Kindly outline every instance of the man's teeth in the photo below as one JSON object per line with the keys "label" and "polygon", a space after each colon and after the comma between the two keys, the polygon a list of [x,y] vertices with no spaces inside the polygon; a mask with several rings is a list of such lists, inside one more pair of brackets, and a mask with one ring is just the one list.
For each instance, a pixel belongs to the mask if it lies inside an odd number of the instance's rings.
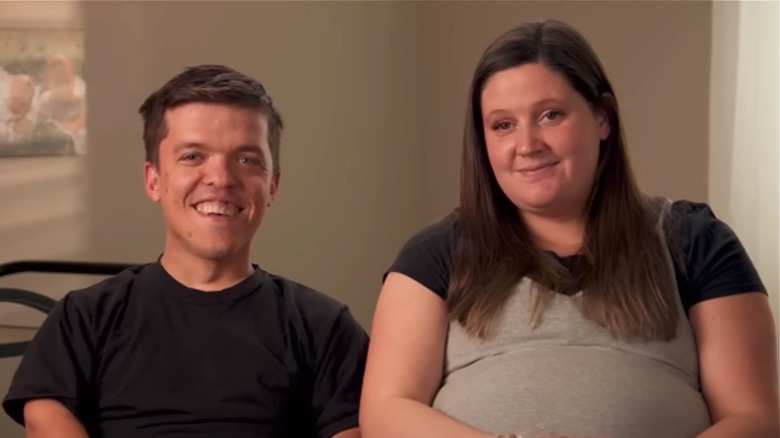
{"label": "man's teeth", "polygon": [[196,205],[196,210],[204,214],[231,216],[237,214],[239,210],[235,205],[217,202],[205,202]]}

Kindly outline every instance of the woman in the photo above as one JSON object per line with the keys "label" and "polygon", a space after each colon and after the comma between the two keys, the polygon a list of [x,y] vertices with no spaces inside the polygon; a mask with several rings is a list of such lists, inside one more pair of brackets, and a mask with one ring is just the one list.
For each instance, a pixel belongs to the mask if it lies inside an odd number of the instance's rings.
{"label": "woman", "polygon": [[408,240],[386,277],[377,306],[362,397],[361,430],[365,438],[523,436],[608,436],[612,438],[777,438],[778,432],[777,356],[773,322],[764,286],[735,234],[704,204],[682,201],[672,203],[640,193],[629,166],[615,94],[595,54],[579,33],[561,22],[549,21],[524,24],[504,34],[487,49],[476,69],[472,83],[463,145],[460,209]]}

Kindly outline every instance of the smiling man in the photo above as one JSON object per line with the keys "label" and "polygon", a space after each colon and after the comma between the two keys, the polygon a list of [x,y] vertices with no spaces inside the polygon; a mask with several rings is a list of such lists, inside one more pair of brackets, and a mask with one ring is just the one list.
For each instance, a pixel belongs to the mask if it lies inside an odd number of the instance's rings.
{"label": "smiling man", "polygon": [[280,182],[279,152],[282,121],[264,87],[255,80],[225,66],[205,65],[187,69],[150,96],[141,107],[146,153],[145,188],[149,197],[160,204],[167,225],[164,252],[157,262],[133,268],[86,289],[69,293],[49,316],[25,354],[3,405],[9,415],[27,428],[28,437],[96,438],[191,437],[359,437],[357,415],[368,338],[344,305],[312,289],[270,273],[251,263],[250,245],[266,211],[274,201]]}

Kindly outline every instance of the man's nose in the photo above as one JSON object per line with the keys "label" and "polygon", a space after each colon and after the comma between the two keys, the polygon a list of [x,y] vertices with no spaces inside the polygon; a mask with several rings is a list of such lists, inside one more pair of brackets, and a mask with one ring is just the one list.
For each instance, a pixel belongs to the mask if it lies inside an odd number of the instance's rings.
{"label": "man's nose", "polygon": [[221,188],[233,186],[235,183],[235,166],[228,160],[222,157],[211,157],[203,168],[204,172],[204,182],[209,185]]}

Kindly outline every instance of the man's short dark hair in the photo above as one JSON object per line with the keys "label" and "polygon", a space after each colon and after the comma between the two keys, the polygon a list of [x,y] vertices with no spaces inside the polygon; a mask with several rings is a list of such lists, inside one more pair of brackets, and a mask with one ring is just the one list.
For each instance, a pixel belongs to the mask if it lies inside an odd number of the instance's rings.
{"label": "man's short dark hair", "polygon": [[268,118],[268,140],[275,172],[280,169],[279,152],[281,135],[283,128],[282,118],[273,104],[272,100],[261,83],[250,77],[224,65],[198,65],[187,69],[170,80],[146,99],[139,109],[144,121],[143,137],[147,160],[157,166],[158,164],[160,143],[167,133],[165,118],[166,111],[188,103],[212,103],[229,105],[256,110]]}

